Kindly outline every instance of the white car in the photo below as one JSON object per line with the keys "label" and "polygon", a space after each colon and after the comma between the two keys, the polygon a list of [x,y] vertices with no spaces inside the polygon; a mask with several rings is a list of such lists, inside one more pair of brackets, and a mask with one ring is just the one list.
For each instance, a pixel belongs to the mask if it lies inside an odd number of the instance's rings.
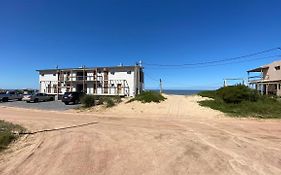
{"label": "white car", "polygon": [[33,101],[35,103],[42,101],[53,101],[54,99],[54,97],[49,95],[45,93],[35,93],[37,94],[29,95],[24,95],[22,99],[22,100],[27,102],[31,102]]}

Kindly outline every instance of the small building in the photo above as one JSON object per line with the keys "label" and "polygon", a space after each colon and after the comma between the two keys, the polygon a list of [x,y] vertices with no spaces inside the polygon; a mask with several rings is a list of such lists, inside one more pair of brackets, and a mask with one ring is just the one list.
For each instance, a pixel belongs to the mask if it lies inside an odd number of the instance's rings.
{"label": "small building", "polygon": [[47,69],[41,70],[37,70],[39,73],[39,85],[40,83],[39,91],[42,93],[46,93],[50,95],[56,95],[59,97],[66,92],[84,92],[88,94],[97,95],[109,95],[130,96],[134,96],[138,94],[143,90],[144,86],[144,76],[143,67],[139,65],[133,66],[126,66],[104,67],[89,67],[69,68]]}
{"label": "small building", "polygon": [[246,71],[248,72],[248,83],[250,87],[254,88],[260,92],[262,94],[270,95],[274,95],[281,96],[281,72],[280,68],[281,64],[281,61],[276,61],[269,64],[261,66],[257,68]]}

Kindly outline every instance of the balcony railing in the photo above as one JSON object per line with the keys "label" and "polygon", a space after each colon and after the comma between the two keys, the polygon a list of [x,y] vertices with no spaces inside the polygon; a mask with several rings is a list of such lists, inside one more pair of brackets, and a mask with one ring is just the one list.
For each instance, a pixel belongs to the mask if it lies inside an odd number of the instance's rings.
{"label": "balcony railing", "polygon": [[252,76],[248,76],[248,82],[251,83],[262,81],[269,80],[269,75],[265,75],[265,76],[261,73],[260,75]]}

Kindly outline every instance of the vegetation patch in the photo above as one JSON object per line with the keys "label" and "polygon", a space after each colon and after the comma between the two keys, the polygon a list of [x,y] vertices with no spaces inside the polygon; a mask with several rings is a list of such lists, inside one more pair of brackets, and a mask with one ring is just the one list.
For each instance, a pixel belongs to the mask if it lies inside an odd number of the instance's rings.
{"label": "vegetation patch", "polygon": [[7,148],[8,145],[19,137],[19,135],[14,133],[20,133],[24,131],[25,131],[25,129],[19,125],[14,124],[0,120],[0,151]]}
{"label": "vegetation patch", "polygon": [[128,101],[129,102],[135,101],[139,101],[143,103],[148,103],[153,102],[160,103],[160,102],[165,100],[166,99],[161,93],[153,91],[145,91],[138,95],[134,98]]}
{"label": "vegetation patch", "polygon": [[90,95],[86,95],[82,97],[81,102],[83,106],[83,107],[87,108],[98,105],[105,105],[107,107],[112,107],[121,102],[121,97],[119,96],[106,96]]}
{"label": "vegetation patch", "polygon": [[262,118],[281,118],[281,102],[276,97],[270,96],[263,96],[259,95],[256,91],[247,87],[243,85],[239,85],[233,86],[224,87],[214,91],[203,91],[198,94],[204,97],[212,98],[212,99],[198,102],[202,106],[209,107],[213,109],[221,111],[225,113],[231,114],[233,116],[253,117]]}

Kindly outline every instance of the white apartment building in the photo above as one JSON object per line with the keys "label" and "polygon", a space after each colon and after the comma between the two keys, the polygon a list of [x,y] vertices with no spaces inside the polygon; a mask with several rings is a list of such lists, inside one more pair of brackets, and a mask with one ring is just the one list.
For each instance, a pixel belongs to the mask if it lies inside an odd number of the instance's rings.
{"label": "white apartment building", "polygon": [[134,96],[138,94],[143,90],[144,86],[144,75],[142,66],[137,65],[135,66],[126,66],[104,67],[93,67],[65,68],[51,69],[37,70],[39,73],[39,82],[40,86],[39,89],[41,93],[46,93],[52,95],[56,95],[59,97],[66,92],[84,92],[88,94],[97,95],[109,95],[130,96]]}

